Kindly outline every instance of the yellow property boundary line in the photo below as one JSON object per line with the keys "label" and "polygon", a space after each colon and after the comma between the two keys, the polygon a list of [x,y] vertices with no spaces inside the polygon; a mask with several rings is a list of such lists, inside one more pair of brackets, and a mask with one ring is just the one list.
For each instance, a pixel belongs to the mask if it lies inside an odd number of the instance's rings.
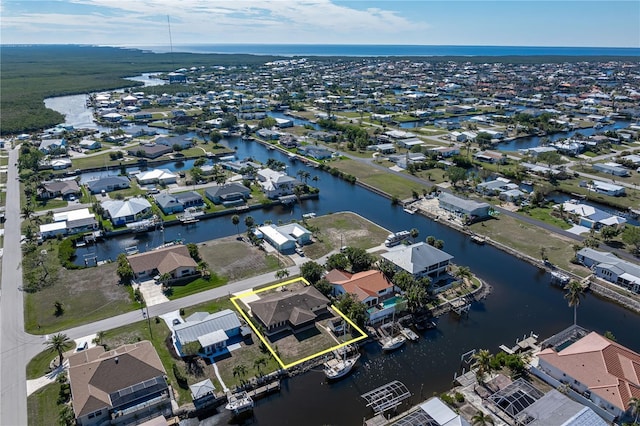
{"label": "yellow property boundary line", "polygon": [[248,290],[235,296],[230,299],[235,307],[262,342],[268,349],[274,358],[283,369],[287,369],[312,359],[329,353],[335,350],[357,342],[367,338],[367,334],[362,330],[350,319],[333,305],[330,307],[334,311],[354,329],[361,334],[357,337],[348,341],[329,348],[288,364],[285,364],[269,343],[263,334],[258,330],[250,319],[245,311],[241,308],[237,302],[248,296],[255,295],[276,288],[292,284],[297,282],[301,282],[305,285],[309,286],[310,284],[305,278],[299,277],[280,283],[275,284],[258,290]]}

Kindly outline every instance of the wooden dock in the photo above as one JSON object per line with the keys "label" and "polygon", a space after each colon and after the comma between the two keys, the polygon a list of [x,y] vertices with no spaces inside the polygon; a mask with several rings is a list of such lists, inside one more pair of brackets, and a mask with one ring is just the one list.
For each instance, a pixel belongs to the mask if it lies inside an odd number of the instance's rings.
{"label": "wooden dock", "polygon": [[258,399],[263,397],[271,393],[280,391],[280,382],[279,380],[256,388],[247,392],[248,396],[254,399]]}

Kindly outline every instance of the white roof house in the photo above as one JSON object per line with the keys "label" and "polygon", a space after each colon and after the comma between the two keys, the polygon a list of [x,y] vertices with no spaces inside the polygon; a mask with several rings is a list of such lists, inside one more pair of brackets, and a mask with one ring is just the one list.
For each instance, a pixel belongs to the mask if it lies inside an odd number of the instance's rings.
{"label": "white roof house", "polygon": [[419,405],[419,408],[441,426],[470,426],[468,422],[446,405],[443,401],[436,397],[434,397]]}
{"label": "white roof house", "polygon": [[143,185],[147,184],[156,183],[165,183],[163,184],[175,183],[177,179],[177,175],[166,169],[154,169],[143,172],[136,175],[136,179],[138,183]]}
{"label": "white roof house", "polygon": [[137,197],[125,201],[119,200],[106,200],[101,203],[102,206],[108,214],[109,217],[114,225],[119,225],[135,221],[137,219],[151,210],[151,204],[145,198]]}
{"label": "white roof house", "polygon": [[282,225],[284,226],[267,225],[258,227],[258,231],[264,236],[262,237],[278,250],[282,252],[294,250],[297,243],[302,245],[310,241],[312,233],[302,226],[296,223]]}

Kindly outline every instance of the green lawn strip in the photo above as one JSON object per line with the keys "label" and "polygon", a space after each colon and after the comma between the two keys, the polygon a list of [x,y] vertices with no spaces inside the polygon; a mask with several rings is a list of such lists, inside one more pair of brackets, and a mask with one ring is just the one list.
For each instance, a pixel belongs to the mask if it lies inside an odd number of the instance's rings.
{"label": "green lawn strip", "polygon": [[62,406],[57,404],[59,394],[61,385],[56,382],[49,384],[30,395],[27,399],[28,421],[28,426],[49,426],[53,424],[57,424],[59,413]]}
{"label": "green lawn strip", "polygon": [[[25,293],[25,328],[27,332],[35,334],[47,334],[121,314],[138,308],[131,295],[131,287],[119,285],[116,271],[117,265],[113,263],[96,267],[79,270],[70,270],[60,269],[58,280],[52,285],[34,293]],[[64,308],[64,313],[58,317],[54,315],[54,301],[60,301]]]}
{"label": "green lawn strip", "polygon": [[171,293],[168,297],[171,301],[186,296],[222,286],[228,282],[227,278],[218,277],[217,275],[213,274],[210,278],[199,278],[183,286],[171,286]]}
{"label": "green lawn strip", "polygon": [[348,174],[356,176],[359,181],[372,186],[390,195],[403,199],[411,196],[413,189],[421,193],[423,185],[397,175],[370,166],[354,160],[346,159],[329,163],[330,165]]}
{"label": "green lawn strip", "polygon": [[57,198],[52,199],[39,200],[34,203],[33,204],[35,211],[47,211],[62,207],[66,207],[70,204],[65,200]]}
{"label": "green lawn strip", "polygon": [[565,230],[569,229],[573,226],[560,218],[550,215],[554,208],[548,207],[538,207],[536,208],[531,208],[521,212],[518,212],[519,214],[526,215],[538,220],[557,227]]}

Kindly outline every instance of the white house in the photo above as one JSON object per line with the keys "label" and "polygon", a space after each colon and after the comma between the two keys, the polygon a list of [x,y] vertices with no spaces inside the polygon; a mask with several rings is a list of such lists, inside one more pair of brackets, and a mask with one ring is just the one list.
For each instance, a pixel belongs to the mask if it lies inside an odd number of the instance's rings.
{"label": "white house", "polygon": [[577,252],[576,257],[579,262],[588,267],[594,272],[596,276],[605,280],[621,286],[636,293],[640,293],[640,265],[636,264],[620,259],[611,253],[598,251],[591,248],[586,247]]}
{"label": "white house", "polygon": [[151,205],[145,198],[137,197],[125,201],[121,200],[106,200],[101,203],[101,205],[114,226],[124,225],[127,223],[134,222],[140,219],[147,217],[151,214]]}
{"label": "white house", "polygon": [[596,192],[611,196],[621,196],[625,194],[625,188],[622,186],[614,184],[601,181],[593,180],[593,188]]}
{"label": "white house", "polygon": [[419,242],[408,246],[401,245],[391,248],[388,252],[380,255],[385,259],[394,264],[397,268],[405,271],[417,278],[429,276],[434,282],[447,273],[448,267],[453,256],[445,252],[423,242]]}
{"label": "white house", "polygon": [[284,196],[293,194],[295,186],[300,182],[292,177],[288,176],[283,172],[279,172],[268,168],[257,171],[258,183],[268,198],[273,199]]}
{"label": "white house", "polygon": [[291,252],[295,250],[296,244],[303,245],[309,243],[311,240],[311,232],[302,226],[296,223],[282,225],[284,226],[266,225],[258,227],[258,231],[262,234],[264,239],[280,252],[285,253]]}
{"label": "white house", "polygon": [[155,184],[169,184],[176,183],[177,179],[177,175],[166,169],[153,169],[145,172],[142,172],[136,175],[136,179],[140,185]]}
{"label": "white house", "polygon": [[80,232],[92,231],[98,229],[98,223],[94,214],[90,212],[88,208],[84,208],[57,213],[54,214],[52,223],[40,225],[40,234],[42,238],[48,238],[60,235],[74,234]]}

